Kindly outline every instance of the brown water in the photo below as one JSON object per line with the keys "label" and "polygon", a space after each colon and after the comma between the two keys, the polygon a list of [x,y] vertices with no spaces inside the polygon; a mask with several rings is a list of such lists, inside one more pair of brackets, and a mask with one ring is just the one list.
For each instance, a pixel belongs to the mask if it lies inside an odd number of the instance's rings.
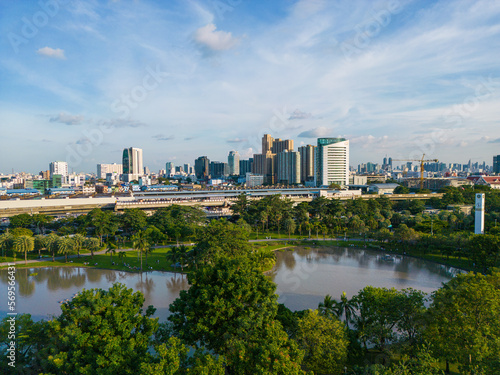
{"label": "brown water", "polygon": [[[455,274],[457,270],[429,262],[408,257],[397,257],[392,261],[383,260],[383,253],[363,249],[362,248],[298,248],[294,251],[277,252],[277,262],[275,268],[269,274],[277,286],[280,301],[293,310],[316,308],[327,293],[337,299],[344,290],[350,298],[366,285],[402,289],[411,287],[429,293],[437,289]],[[72,267],[51,267],[45,268],[17,269],[16,274],[17,289],[16,304],[16,313],[30,313],[35,320],[44,319],[60,314],[60,301],[71,298],[76,293],[82,290],[96,288],[107,289],[117,281],[143,293],[145,297],[145,306],[152,305],[157,309],[156,316],[163,322],[169,314],[168,308],[181,291],[188,288],[187,278],[181,274],[154,272],[140,274],[108,270]],[[0,300],[0,313],[3,318],[7,312],[7,270],[0,270],[1,291]],[[28,276],[34,272],[38,275]]]}
{"label": "brown water", "polygon": [[293,251],[276,252],[277,258],[276,266],[269,274],[276,284],[280,302],[293,310],[313,309],[318,307],[318,303],[324,300],[325,295],[330,294],[333,298],[338,299],[344,290],[349,299],[367,285],[399,289],[412,288],[421,290],[429,294],[440,287],[460,271],[456,269],[423,260],[405,256],[392,256],[385,258],[386,254],[376,251],[350,247],[319,247],[317,248],[297,248]]}

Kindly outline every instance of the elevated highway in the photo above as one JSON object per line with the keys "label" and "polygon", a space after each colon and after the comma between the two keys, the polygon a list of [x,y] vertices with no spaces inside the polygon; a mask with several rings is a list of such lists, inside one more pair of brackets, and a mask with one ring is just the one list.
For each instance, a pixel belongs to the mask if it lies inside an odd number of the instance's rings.
{"label": "elevated highway", "polygon": [[95,208],[105,209],[120,212],[128,208],[136,208],[146,211],[153,211],[159,208],[170,206],[174,204],[199,207],[204,209],[209,217],[227,216],[229,207],[237,200],[240,194],[245,193],[249,200],[259,200],[266,196],[278,194],[285,198],[291,199],[295,204],[312,201],[315,197],[322,196],[329,198],[344,200],[353,199],[374,199],[380,197],[385,197],[394,201],[410,199],[426,200],[432,197],[441,198],[444,194],[414,194],[380,195],[370,194],[366,195],[352,194],[348,192],[338,192],[328,189],[316,189],[299,188],[295,189],[268,189],[234,190],[181,191],[162,193],[137,193],[131,196],[123,197],[108,196],[104,197],[33,199],[26,199],[4,200],[0,201],[0,217],[9,217],[23,213],[32,214],[44,214],[56,216],[87,213]]}

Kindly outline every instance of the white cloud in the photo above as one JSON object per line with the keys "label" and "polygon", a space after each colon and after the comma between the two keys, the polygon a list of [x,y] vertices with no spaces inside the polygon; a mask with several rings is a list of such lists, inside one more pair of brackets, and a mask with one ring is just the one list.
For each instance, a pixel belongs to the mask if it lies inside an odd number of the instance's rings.
{"label": "white cloud", "polygon": [[175,138],[175,136],[173,135],[167,136],[163,134],[158,134],[154,136],[153,137],[153,138],[159,141],[165,141],[174,140]]}
{"label": "white cloud", "polygon": [[332,129],[325,127],[318,127],[307,131],[305,131],[299,134],[298,137],[305,138],[310,138],[327,137],[332,136]]}
{"label": "white cloud", "polygon": [[51,58],[60,59],[65,60],[66,58],[64,52],[64,50],[58,48],[54,49],[50,47],[45,47],[38,49],[37,52],[40,55],[45,56]]}
{"label": "white cloud", "polygon": [[197,29],[194,36],[194,40],[201,46],[210,50],[215,51],[221,51],[230,49],[234,47],[238,43],[238,39],[232,36],[231,32],[220,31],[216,31],[216,25],[210,23],[203,27]]}
{"label": "white cloud", "polygon": [[51,117],[49,121],[51,122],[55,122],[62,123],[68,125],[80,125],[84,120],[84,116],[80,115],[70,115],[63,112],[62,112],[57,115],[53,117]]}
{"label": "white cloud", "polygon": [[129,127],[134,128],[148,126],[144,123],[136,120],[128,119],[114,119],[106,121],[101,121],[99,124],[103,126],[111,127],[112,128],[122,128]]}

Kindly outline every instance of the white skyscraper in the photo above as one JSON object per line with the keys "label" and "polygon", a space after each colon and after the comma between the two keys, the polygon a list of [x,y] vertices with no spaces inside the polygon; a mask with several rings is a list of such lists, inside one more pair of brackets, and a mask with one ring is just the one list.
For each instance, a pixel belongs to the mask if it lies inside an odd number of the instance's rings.
{"label": "white skyscraper", "polygon": [[132,148],[124,149],[123,154],[123,175],[131,175],[132,179],[136,179],[140,176],[142,176],[144,172],[143,161],[143,150],[138,148]]}
{"label": "white skyscraper", "polygon": [[53,175],[61,175],[65,177],[65,179],[68,175],[68,164],[67,162],[59,161],[55,161],[50,163],[49,167],[50,173],[50,175],[51,179]]}
{"label": "white skyscraper", "polygon": [[317,144],[315,165],[316,173],[316,186],[329,185],[333,183],[343,186],[349,185],[349,140],[342,138],[318,138]]}
{"label": "white skyscraper", "polygon": [[476,195],[475,208],[475,234],[484,234],[484,216],[485,210],[484,212],[485,204],[485,194],[481,193],[477,193]]}
{"label": "white skyscraper", "polygon": [[107,173],[115,173],[119,175],[123,174],[123,168],[122,164],[118,164],[115,163],[111,164],[97,164],[97,178],[104,179],[106,178]]}
{"label": "white skyscraper", "polygon": [[240,157],[239,153],[236,151],[230,151],[229,155],[228,155],[229,175],[239,175],[240,171],[239,165]]}

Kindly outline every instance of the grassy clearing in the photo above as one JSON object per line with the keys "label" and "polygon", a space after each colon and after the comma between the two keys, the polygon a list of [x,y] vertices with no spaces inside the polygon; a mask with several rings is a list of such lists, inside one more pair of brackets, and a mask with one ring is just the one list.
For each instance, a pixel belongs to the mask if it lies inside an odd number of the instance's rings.
{"label": "grassy clearing", "polygon": [[[138,272],[140,269],[140,259],[136,250],[123,252],[124,256],[120,259],[119,255],[120,249],[112,257],[107,254],[94,255],[94,257],[87,256],[78,258],[69,258],[67,263],[64,259],[52,262],[51,258],[41,262],[24,264],[16,264],[16,268],[50,267],[61,266],[86,267],[105,269],[109,269],[132,272]],[[143,254],[143,270],[149,270],[171,272],[181,272],[182,269],[171,267],[171,262],[167,262],[166,255],[170,250],[169,248],[158,248],[149,253],[147,263],[145,254]],[[125,267],[124,263],[128,265]],[[0,268],[7,268],[5,266]]]}

